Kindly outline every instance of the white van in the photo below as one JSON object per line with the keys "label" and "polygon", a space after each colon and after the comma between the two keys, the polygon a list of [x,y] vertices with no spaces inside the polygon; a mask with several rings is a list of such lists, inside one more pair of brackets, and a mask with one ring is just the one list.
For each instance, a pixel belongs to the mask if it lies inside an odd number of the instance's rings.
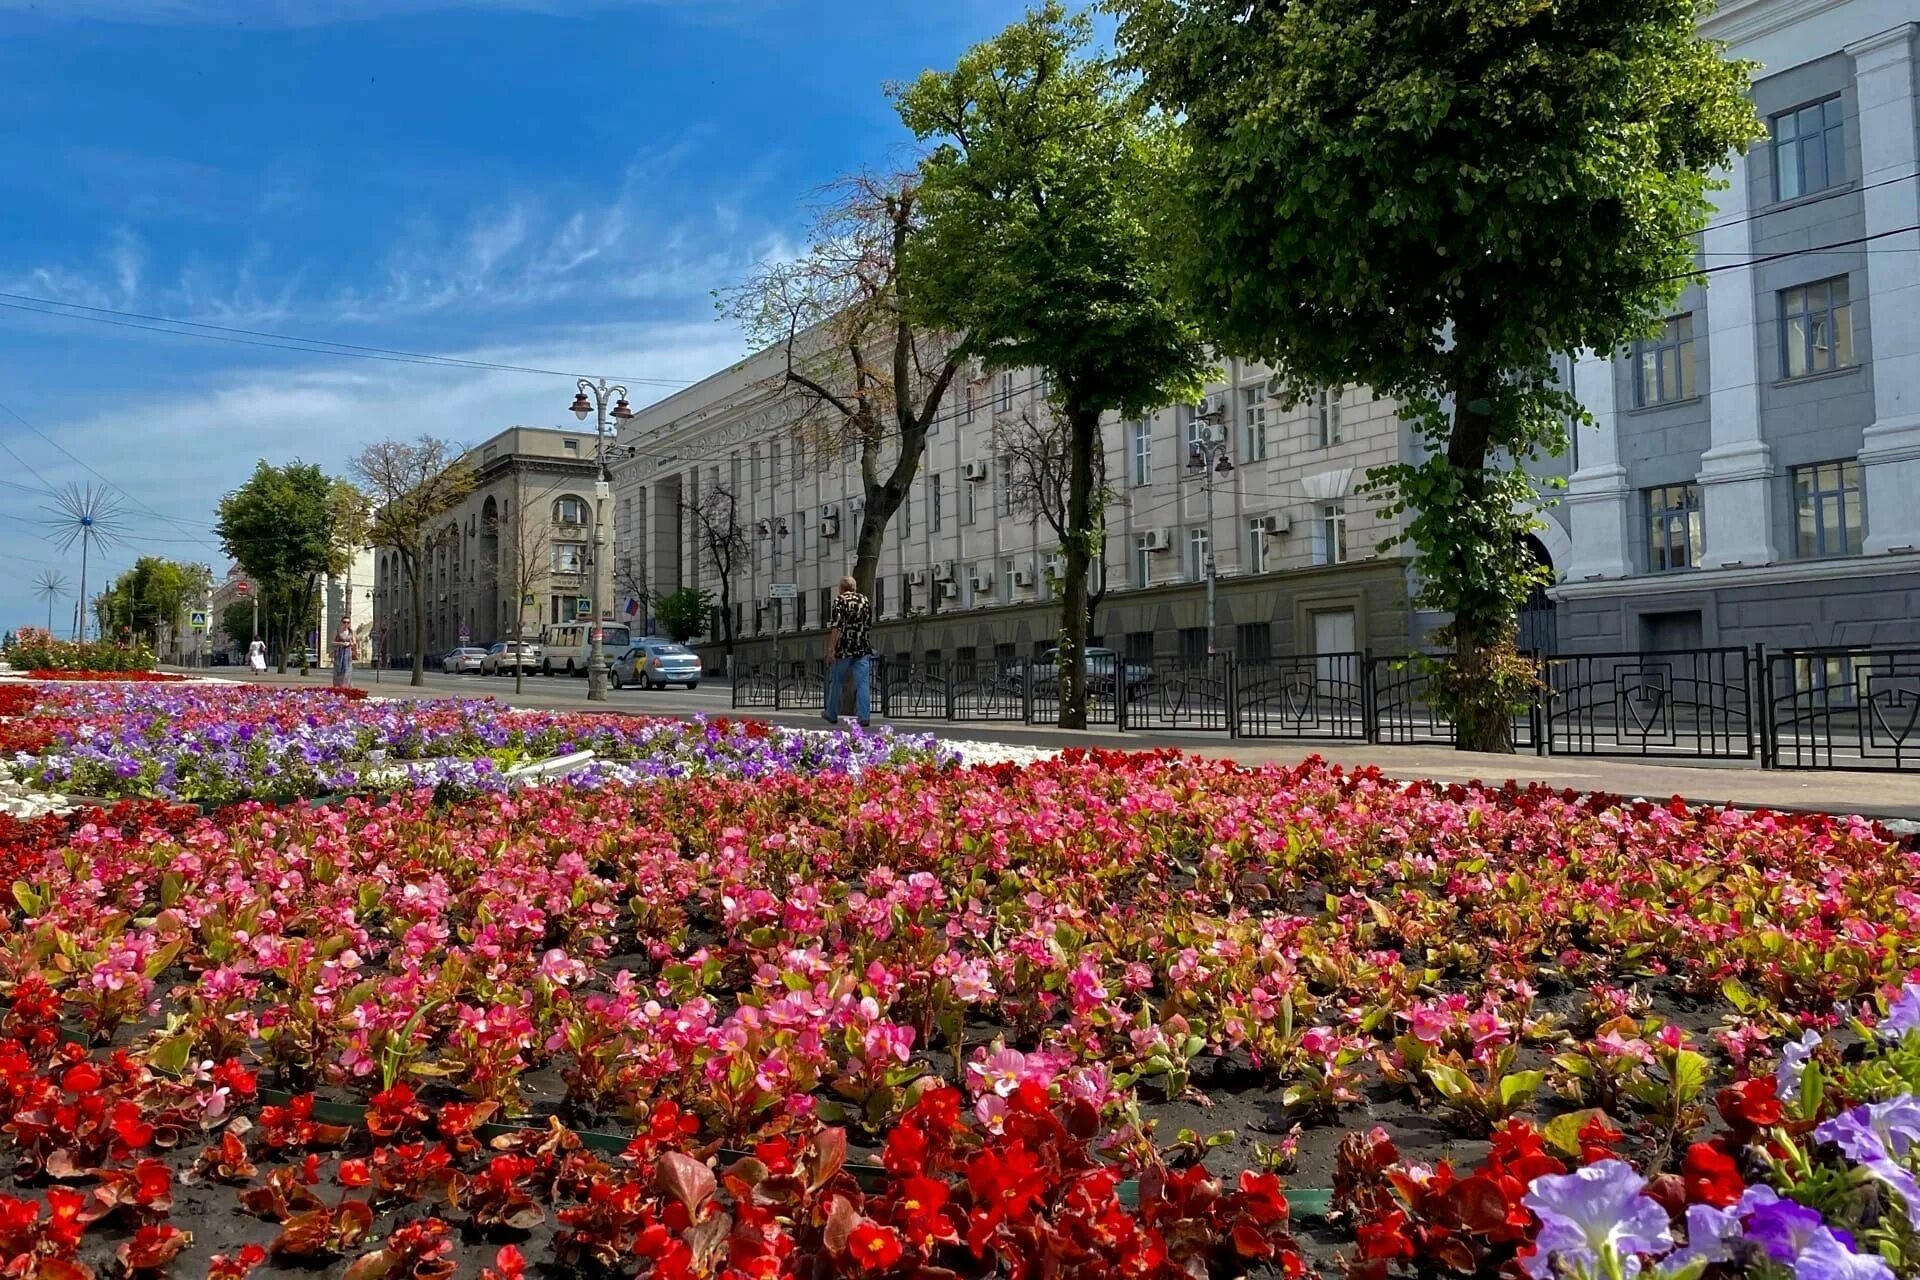
{"label": "white van", "polygon": [[[593,623],[586,621],[569,623],[549,624],[542,628],[542,644],[541,673],[547,675],[563,672],[568,675],[585,676],[590,660]],[[602,623],[604,657],[610,663],[630,646],[631,639],[630,628],[624,623]]]}

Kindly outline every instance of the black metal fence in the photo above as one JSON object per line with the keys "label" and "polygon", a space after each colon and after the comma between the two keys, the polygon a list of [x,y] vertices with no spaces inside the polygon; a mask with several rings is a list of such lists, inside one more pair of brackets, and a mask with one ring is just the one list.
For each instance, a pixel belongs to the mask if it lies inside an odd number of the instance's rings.
{"label": "black metal fence", "polygon": [[[1754,761],[1771,768],[1920,771],[1920,649],[1835,648],[1773,651],[1724,647],[1665,652],[1541,656],[1537,696],[1510,721],[1513,745],[1544,755],[1711,761]],[[1453,743],[1457,731],[1432,690],[1441,654],[1383,657],[1357,652],[1244,659],[1229,653],[1118,660],[1088,671],[1088,724],[1134,731],[1221,733],[1237,738],[1412,745]],[[908,662],[897,666],[877,657],[872,662],[871,708],[892,719],[1044,725],[1058,723],[1060,674],[1051,662],[1006,658]],[[825,706],[828,668],[818,660],[737,664],[733,681],[733,707],[818,711]]]}

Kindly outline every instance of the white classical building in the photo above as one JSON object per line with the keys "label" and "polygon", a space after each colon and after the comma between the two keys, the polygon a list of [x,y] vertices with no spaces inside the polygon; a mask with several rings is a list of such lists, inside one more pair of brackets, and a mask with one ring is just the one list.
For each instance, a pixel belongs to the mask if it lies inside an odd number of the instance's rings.
{"label": "white classical building", "polygon": [[[1323,394],[1308,404],[1282,405],[1269,395],[1266,369],[1231,362],[1207,399],[1223,413],[1230,473],[1190,467],[1191,447],[1208,427],[1190,405],[1104,426],[1104,462],[1112,502],[1095,630],[1103,643],[1135,653],[1206,652],[1203,584],[1210,555],[1218,574],[1216,645],[1250,655],[1404,648],[1407,643],[1406,566],[1377,552],[1394,527],[1358,489],[1367,468],[1396,458],[1406,435],[1392,405],[1356,389]],[[654,594],[692,585],[722,595],[712,560],[702,553],[688,511],[723,485],[735,493],[752,548],[728,585],[737,639],[818,633],[832,585],[850,566],[862,501],[856,454],[817,457],[796,427],[798,398],[781,389],[782,359],[768,351],[643,410],[625,427],[620,441],[633,452],[614,473],[616,562],[640,566]],[[1026,415],[1046,414],[1046,387],[1033,371],[965,369],[946,396],[907,502],[890,525],[875,591],[883,653],[1020,656],[1054,643],[1058,537],[1017,500],[1012,466],[1000,442]],[[797,596],[789,603],[774,600],[775,584],[791,584]]]}
{"label": "white classical building", "polygon": [[1729,183],[1700,246],[1707,284],[1688,288],[1660,336],[1615,359],[1589,358],[1576,367],[1576,392],[1599,420],[1599,433],[1582,432],[1563,509],[1572,554],[1556,566],[1562,646],[1595,653],[1763,643],[1773,647],[1920,643],[1920,425],[1920,129],[1914,0],[1722,0],[1702,30],[1757,66],[1752,97],[1769,134],[1724,175]]}

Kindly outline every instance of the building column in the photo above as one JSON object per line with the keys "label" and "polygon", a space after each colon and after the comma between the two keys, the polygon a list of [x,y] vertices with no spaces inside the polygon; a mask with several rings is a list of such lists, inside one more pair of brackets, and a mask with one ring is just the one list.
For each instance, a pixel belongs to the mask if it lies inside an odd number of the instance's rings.
{"label": "building column", "polygon": [[652,533],[648,541],[648,586],[656,598],[680,588],[681,549],[680,527],[681,515],[681,477],[672,474],[653,483],[647,504],[650,516]]}
{"label": "building column", "polygon": [[1914,176],[1920,163],[1914,104],[1918,88],[1913,48],[1917,25],[1908,22],[1850,46],[1858,99],[1865,234],[1871,239],[1866,271],[1871,322],[1871,353],[1876,421],[1865,430],[1861,453],[1867,524],[1864,549],[1868,554],[1920,550],[1920,403],[1920,230],[1920,179]]}
{"label": "building column", "polygon": [[1631,572],[1627,539],[1630,492],[1626,470],[1619,461],[1613,361],[1608,356],[1584,351],[1575,369],[1575,392],[1598,426],[1596,435],[1580,437],[1580,466],[1569,478],[1566,497],[1572,545],[1570,561],[1563,569],[1562,580],[1569,582],[1625,576]]}
{"label": "building column", "polygon": [[1775,558],[1772,547],[1773,468],[1770,448],[1762,437],[1756,300],[1752,267],[1752,224],[1749,217],[1749,177],[1747,157],[1737,157],[1730,169],[1716,174],[1729,184],[1716,198],[1719,206],[1702,238],[1708,261],[1742,264],[1716,274],[1707,290],[1709,376],[1710,446],[1702,455],[1700,473],[1704,525],[1701,567],[1710,568],[1770,564]]}

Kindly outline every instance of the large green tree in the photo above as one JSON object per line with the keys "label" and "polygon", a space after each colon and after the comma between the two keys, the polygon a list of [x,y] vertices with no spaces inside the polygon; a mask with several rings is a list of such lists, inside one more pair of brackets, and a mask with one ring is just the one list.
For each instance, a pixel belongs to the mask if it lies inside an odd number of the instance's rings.
{"label": "large green tree", "polygon": [[290,650],[297,650],[306,666],[305,638],[317,608],[321,579],[344,571],[355,547],[364,537],[365,503],[351,486],[327,475],[319,466],[297,461],[277,467],[261,460],[248,481],[220,501],[216,529],[228,554],[243,568],[262,594],[262,606],[280,633],[280,670],[285,671]]}
{"label": "large green tree", "polygon": [[103,633],[116,638],[125,635],[147,639],[158,654],[180,633],[187,608],[203,597],[210,576],[205,566],[145,555],[113,582],[101,596]]}
{"label": "large green tree", "polygon": [[1511,650],[1516,609],[1537,580],[1520,543],[1537,518],[1534,490],[1515,460],[1563,445],[1563,421],[1580,412],[1555,376],[1556,362],[1584,348],[1610,352],[1657,320],[1696,271],[1694,237],[1711,213],[1709,174],[1757,133],[1746,92],[1749,70],[1697,35],[1698,0],[1287,0],[1107,0],[1120,17],[1118,49],[1183,135],[1168,233],[1184,294],[1221,350],[1270,361],[1293,394],[1354,382],[1398,399],[1426,444],[1425,455],[1374,474],[1392,515],[1404,514],[1422,585],[1417,603],[1449,613],[1453,657],[1439,686],[1456,719],[1461,749],[1511,750],[1510,704],[1531,673]]}
{"label": "large green tree", "polygon": [[987,366],[1043,370],[1066,429],[1060,719],[1062,727],[1084,727],[1086,717],[1085,649],[1090,565],[1102,550],[1097,467],[1103,413],[1139,414],[1198,394],[1208,360],[1188,310],[1174,301],[1157,268],[1161,258],[1148,215],[1154,176],[1166,166],[1170,131],[1155,125],[1111,63],[1089,53],[1091,22],[1050,3],[964,55],[951,72],[927,72],[895,93],[901,118],[919,139],[935,144],[921,165],[922,230],[903,247],[902,272],[910,314],[928,328],[965,335],[956,356],[979,356]]}

